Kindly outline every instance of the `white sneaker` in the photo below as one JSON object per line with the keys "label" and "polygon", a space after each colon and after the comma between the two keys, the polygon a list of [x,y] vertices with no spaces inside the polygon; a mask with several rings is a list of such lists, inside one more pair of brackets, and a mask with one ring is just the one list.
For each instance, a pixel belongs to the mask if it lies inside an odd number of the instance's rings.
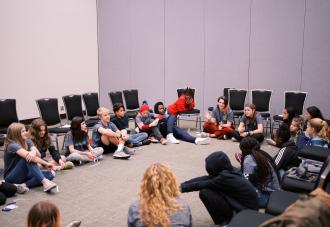
{"label": "white sneaker", "polygon": [[166,137],[168,143],[177,144],[178,144],[181,142],[175,138],[172,133],[171,133],[167,135],[167,139]]}
{"label": "white sneaker", "polygon": [[123,148],[123,150],[125,153],[130,155],[134,155],[136,150],[135,149],[131,149],[126,146]]}
{"label": "white sneaker", "polygon": [[238,140],[234,137],[233,136],[231,140],[234,142],[237,142]]}
{"label": "white sneaker", "polygon": [[120,152],[123,151],[124,147],[124,145],[123,144],[119,144],[117,147],[117,148],[115,152],[116,154],[116,152]]}
{"label": "white sneaker", "polygon": [[209,133],[204,132],[200,132],[196,134],[196,137],[202,138],[206,138],[209,137]]}
{"label": "white sneaker", "polygon": [[130,158],[130,154],[126,154],[123,150],[119,151],[115,151],[113,155],[114,158],[117,159],[115,158],[120,159],[126,159]]}
{"label": "white sneaker", "polygon": [[210,139],[208,138],[196,138],[195,140],[195,144],[198,145],[206,145],[210,143]]}
{"label": "white sneaker", "polygon": [[224,140],[227,140],[228,138],[226,134],[223,136]]}
{"label": "white sneaker", "polygon": [[43,184],[43,188],[44,192],[50,192],[52,189],[57,188],[57,184],[51,181],[48,181],[44,186]]}
{"label": "white sneaker", "polygon": [[29,189],[26,185],[25,183],[21,184],[15,184],[15,185],[17,189],[17,193],[19,194],[23,194],[29,191]]}

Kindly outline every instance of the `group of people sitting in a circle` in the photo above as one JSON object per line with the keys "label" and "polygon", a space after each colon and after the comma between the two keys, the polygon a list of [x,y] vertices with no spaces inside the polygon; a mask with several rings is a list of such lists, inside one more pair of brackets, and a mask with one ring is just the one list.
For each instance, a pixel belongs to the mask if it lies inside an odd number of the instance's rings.
{"label": "group of people sitting in a circle", "polygon": [[113,109],[115,116],[111,118],[109,109],[101,106],[97,111],[99,121],[93,128],[91,139],[88,134],[88,129],[83,117],[74,117],[71,122],[70,130],[65,136],[64,142],[65,152],[62,156],[52,143],[45,121],[35,118],[27,132],[24,125],[20,123],[12,123],[8,128],[4,146],[4,179],[0,184],[0,204],[5,203],[6,198],[16,193],[26,193],[31,187],[42,186],[46,193],[58,187],[56,183],[52,181],[57,170],[72,169],[74,165],[80,165],[87,162],[102,160],[104,154],[112,153],[113,157],[117,159],[129,159],[135,152],[134,147],[156,143],[166,144],[170,143],[177,144],[181,140],[198,145],[210,143],[210,138],[239,140],[241,152],[235,155],[236,159],[240,165],[240,169],[234,168],[226,154],[222,152],[211,153],[206,159],[206,167],[207,175],[186,181],[179,186],[174,175],[170,168],[160,163],[153,164],[146,171],[143,177],[138,201],[134,202],[129,208],[128,219],[129,226],[168,226],[172,223],[180,223],[184,226],[192,226],[191,213],[189,207],[179,196],[181,192],[200,191],[200,198],[210,214],[215,224],[225,224],[229,222],[235,212],[245,209],[257,209],[266,205],[272,191],[280,190],[283,173],[293,166],[299,165],[299,159],[293,153],[307,145],[328,148],[329,138],[329,130],[327,121],[323,117],[320,110],[314,106],[308,108],[303,118],[296,115],[292,107],[288,107],[283,110],[283,121],[272,138],[267,140],[268,144],[280,147],[278,154],[274,158],[260,148],[260,142],[264,141],[263,126],[263,120],[253,104],[245,105],[244,113],[236,129],[234,125],[234,115],[228,104],[228,99],[223,96],[218,98],[218,103],[211,113],[205,113],[204,131],[195,137],[176,125],[177,115],[195,107],[191,89],[187,88],[177,100],[166,108],[162,102],[155,103],[153,112],[145,102],[140,108],[135,118],[136,129],[129,129],[129,121],[123,104],[119,103],[114,104]]}

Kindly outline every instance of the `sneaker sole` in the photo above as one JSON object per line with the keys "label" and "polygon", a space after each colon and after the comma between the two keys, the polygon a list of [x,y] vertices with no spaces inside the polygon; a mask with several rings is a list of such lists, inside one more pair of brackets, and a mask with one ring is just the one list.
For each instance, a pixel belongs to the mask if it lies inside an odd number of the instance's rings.
{"label": "sneaker sole", "polygon": [[50,187],[46,189],[44,189],[44,192],[49,192],[53,189],[57,187],[57,185],[55,184]]}

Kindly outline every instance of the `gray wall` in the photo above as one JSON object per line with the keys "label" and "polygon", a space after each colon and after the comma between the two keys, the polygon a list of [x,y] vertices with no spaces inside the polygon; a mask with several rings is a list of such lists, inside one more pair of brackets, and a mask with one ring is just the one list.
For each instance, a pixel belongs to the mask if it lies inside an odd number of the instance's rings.
{"label": "gray wall", "polygon": [[101,104],[112,108],[107,93],[111,91],[133,88],[139,89],[140,101],[146,99],[152,104],[160,100],[165,101],[167,105],[176,99],[176,88],[189,86],[197,89],[196,100],[197,107],[204,110],[215,104],[217,97],[222,94],[223,87],[232,87],[250,89],[262,88],[274,90],[270,106],[273,114],[281,112],[284,104],[283,90],[301,90],[309,92],[305,106],[318,105],[324,113],[326,117],[330,117],[330,103],[326,101],[330,94],[328,89],[330,70],[330,1],[324,0],[303,1],[299,0],[184,0],[97,0],[99,52],[99,75]]}

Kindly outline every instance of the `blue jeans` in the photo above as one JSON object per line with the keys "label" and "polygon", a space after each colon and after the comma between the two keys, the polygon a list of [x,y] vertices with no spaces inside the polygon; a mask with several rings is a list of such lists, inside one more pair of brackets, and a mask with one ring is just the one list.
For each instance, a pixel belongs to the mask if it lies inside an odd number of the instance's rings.
{"label": "blue jeans", "polygon": [[176,136],[176,138],[187,142],[194,143],[196,138],[192,136],[185,130],[176,126],[174,126],[173,129],[173,134],[175,138]]}
{"label": "blue jeans", "polygon": [[174,133],[174,127],[176,123],[177,119],[176,115],[169,115],[167,119],[167,131],[168,135],[170,133]]}
{"label": "blue jeans", "polygon": [[268,203],[269,198],[270,196],[270,192],[262,191],[261,191],[257,189],[258,201],[260,209],[261,208],[265,208]]}
{"label": "blue jeans", "polygon": [[52,173],[50,171],[46,170],[41,170],[37,164],[32,162],[28,162],[24,159],[22,158],[16,165],[14,169],[5,177],[5,181],[10,183],[17,184],[25,183],[28,188],[39,186],[42,185],[41,182],[44,178],[46,178],[51,181],[54,177]]}
{"label": "blue jeans", "polygon": [[196,138],[192,136],[186,131],[183,129],[176,126],[176,123],[177,119],[176,115],[169,115],[169,116],[167,119],[167,133],[173,133],[174,137],[176,137],[176,138],[187,142],[194,143]]}
{"label": "blue jeans", "polygon": [[147,139],[148,135],[146,132],[140,132],[142,133],[130,134],[129,133],[129,137],[128,141],[134,145],[138,145],[141,144],[142,141],[146,139]]}

